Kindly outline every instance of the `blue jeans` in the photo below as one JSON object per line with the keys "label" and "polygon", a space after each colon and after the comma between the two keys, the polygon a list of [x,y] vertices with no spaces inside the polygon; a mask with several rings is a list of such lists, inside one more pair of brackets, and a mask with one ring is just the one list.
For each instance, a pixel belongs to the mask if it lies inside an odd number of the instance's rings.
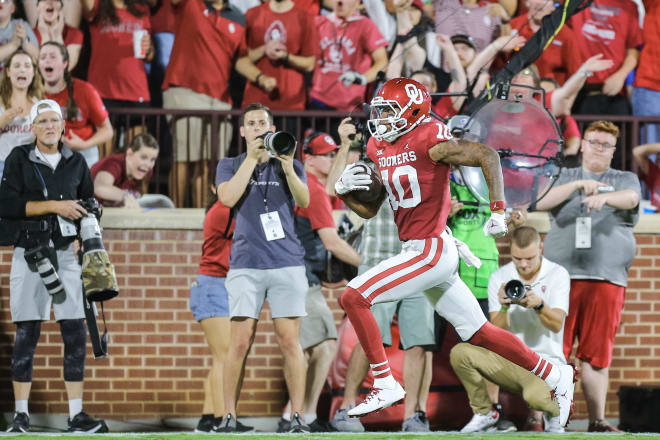
{"label": "blue jeans", "polygon": [[[660,91],[653,90],[639,87],[633,87],[632,98],[633,115],[640,116],[660,116]],[[640,143],[654,143],[660,141],[660,124],[647,124],[642,127]]]}

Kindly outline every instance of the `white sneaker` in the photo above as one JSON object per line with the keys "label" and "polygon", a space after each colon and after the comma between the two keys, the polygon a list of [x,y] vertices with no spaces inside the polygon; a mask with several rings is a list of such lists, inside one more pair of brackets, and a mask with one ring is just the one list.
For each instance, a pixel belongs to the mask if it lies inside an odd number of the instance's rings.
{"label": "white sneaker", "polygon": [[559,381],[553,391],[560,410],[559,421],[560,427],[565,427],[573,411],[574,380],[575,372],[573,365],[564,365],[560,366],[554,365],[560,369],[560,376]]}
{"label": "white sneaker", "polygon": [[490,410],[487,414],[483,414],[475,413],[472,418],[460,431],[460,433],[485,432],[489,428],[494,427],[498,422],[500,418],[499,412],[494,410]]}
{"label": "white sneaker", "polygon": [[365,400],[354,408],[350,409],[347,413],[349,417],[361,417],[373,412],[386,408],[400,401],[404,398],[406,393],[399,383],[395,381],[395,387],[392,389],[386,389],[372,388]]}
{"label": "white sneaker", "polygon": [[560,425],[560,416],[553,417],[549,417],[548,413],[544,413],[543,417],[545,426],[545,432],[554,433],[565,433],[564,427]]}

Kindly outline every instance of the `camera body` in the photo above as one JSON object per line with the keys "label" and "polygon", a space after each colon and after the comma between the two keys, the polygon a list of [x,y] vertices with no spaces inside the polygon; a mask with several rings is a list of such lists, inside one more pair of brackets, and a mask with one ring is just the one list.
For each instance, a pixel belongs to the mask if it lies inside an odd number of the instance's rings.
{"label": "camera body", "polygon": [[289,155],[295,149],[296,143],[296,138],[290,133],[283,131],[279,131],[277,132],[268,132],[261,136],[263,138],[265,147],[272,156],[282,155]]}
{"label": "camera body", "polygon": [[505,295],[513,301],[519,301],[523,299],[526,295],[527,291],[531,289],[531,286],[523,284],[520,280],[513,279],[508,281],[504,287]]}

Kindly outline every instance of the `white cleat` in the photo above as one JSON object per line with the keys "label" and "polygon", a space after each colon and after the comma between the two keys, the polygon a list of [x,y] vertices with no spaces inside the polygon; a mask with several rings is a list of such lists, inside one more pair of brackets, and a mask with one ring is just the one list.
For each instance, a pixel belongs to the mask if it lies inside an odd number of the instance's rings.
{"label": "white cleat", "polygon": [[460,431],[460,433],[486,432],[488,428],[495,427],[500,419],[500,415],[498,411],[490,410],[487,414],[483,414],[475,413],[472,418]]}
{"label": "white cleat", "polygon": [[399,383],[395,381],[395,387],[392,389],[386,389],[372,388],[371,390],[363,402],[348,411],[347,413],[349,417],[361,417],[375,411],[381,410],[399,402],[404,398],[406,393]]}
{"label": "white cleat", "polygon": [[553,391],[554,397],[557,401],[560,411],[559,420],[559,424],[561,427],[565,427],[573,411],[573,401],[575,378],[575,372],[573,365],[564,365],[560,366],[555,366],[560,369],[560,376],[559,381]]}
{"label": "white cleat", "polygon": [[560,424],[559,420],[559,416],[551,417],[548,413],[544,413],[543,417],[545,424],[545,432],[554,433],[565,433],[565,429]]}

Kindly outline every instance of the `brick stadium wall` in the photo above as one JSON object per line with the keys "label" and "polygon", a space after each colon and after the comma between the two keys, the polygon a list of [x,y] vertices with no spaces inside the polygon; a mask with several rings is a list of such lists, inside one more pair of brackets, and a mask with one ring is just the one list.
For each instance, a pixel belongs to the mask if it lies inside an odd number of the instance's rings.
{"label": "brick stadium wall", "polygon": [[[85,388],[85,407],[91,414],[113,419],[162,418],[200,415],[203,397],[203,381],[210,366],[210,356],[199,325],[194,320],[188,308],[189,285],[196,274],[203,234],[197,230],[105,230],[105,244],[115,265],[121,290],[120,296],[107,303],[106,316],[111,337],[111,357],[94,361],[89,347]],[[617,337],[608,398],[607,417],[618,417],[618,400],[616,392],[620,385],[660,384],[660,251],[660,234],[637,235],[638,251],[631,271],[622,324]],[[268,313],[263,311],[255,342],[249,359],[239,412],[247,416],[278,416],[285,398],[281,359]],[[30,406],[31,413],[67,413],[67,406],[61,369],[63,351],[58,325],[52,321],[44,324],[35,358],[35,370]],[[6,396],[0,403],[0,411],[12,411],[10,362],[14,331],[9,312],[9,277],[11,249],[0,247],[0,395]],[[335,300],[342,290],[326,290],[326,294],[338,320],[342,315]],[[586,407],[579,391],[576,418],[586,417]],[[504,261],[508,252],[505,243],[500,243]]]}

